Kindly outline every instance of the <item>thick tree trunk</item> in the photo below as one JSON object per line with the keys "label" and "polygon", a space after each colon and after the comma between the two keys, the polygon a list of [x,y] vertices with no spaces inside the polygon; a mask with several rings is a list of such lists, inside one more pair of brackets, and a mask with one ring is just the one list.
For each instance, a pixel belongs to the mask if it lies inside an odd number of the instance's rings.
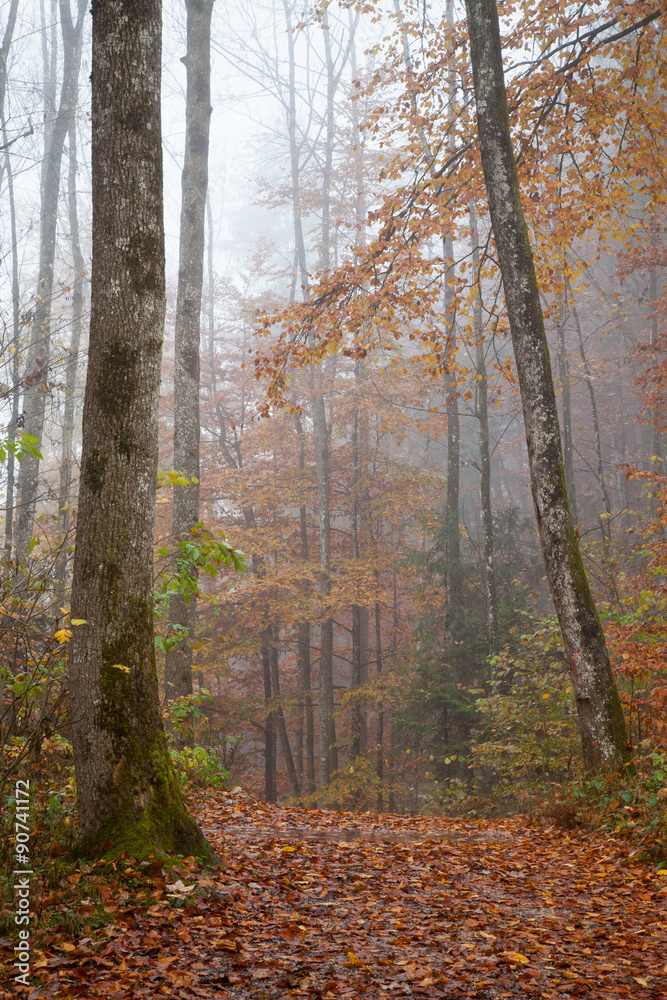
{"label": "thick tree trunk", "polygon": [[62,601],[67,584],[67,538],[71,525],[70,508],[72,477],[75,398],[81,331],[83,323],[85,266],[80,243],[77,198],[77,172],[78,168],[76,122],[73,117],[70,123],[69,139],[68,212],[73,266],[71,339],[69,351],[71,356],[67,363],[65,382],[65,400],[63,422],[59,493],[59,513],[61,521],[61,545],[57,557],[55,571],[55,586],[58,600]]}
{"label": "thick tree trunk", "polygon": [[567,496],[555,394],[534,263],[521,203],[517,172],[511,142],[496,0],[466,0],[479,136],[490,214],[499,258],[522,399],[534,505],[549,582],[571,671],[580,727],[584,764],[588,771],[630,762],[625,720],[604,637],[582,561]]}
{"label": "thick tree trunk", "polygon": [[93,243],[89,364],[84,403],[82,458],[71,616],[86,622],[74,627],[70,655],[70,721],[76,773],[80,826],[79,849],[93,855],[125,852],[133,858],[177,853],[213,859],[212,851],[185,806],[168,751],[159,704],[153,628],[153,531],[158,449],[158,409],[165,302],[161,127],[160,119],[161,5],[158,0],[129,5],[123,0],[93,0],[92,153]]}
{"label": "thick tree trunk", "polygon": [[[65,140],[75,113],[81,57],[83,29],[87,4],[86,0],[77,0],[77,22],[73,24],[68,0],[60,0],[60,17],[64,43],[63,79],[58,114],[52,125],[49,144],[45,151],[41,198],[40,256],[35,308],[32,326],[32,340],[27,354],[26,369],[26,388],[23,405],[25,416],[25,432],[36,438],[40,447],[43,432],[48,384],[48,370],[51,345],[51,307],[53,290],[57,219],[62,156]],[[21,462],[19,476],[20,507],[17,528],[17,552],[21,557],[28,551],[39,490],[39,458],[28,453]]]}
{"label": "thick tree trunk", "polygon": [[[487,610],[487,631],[490,651],[493,655],[499,651],[499,622],[494,549],[493,517],[491,499],[491,463],[489,442],[490,438],[488,410],[488,384],[482,325],[481,283],[474,301],[474,325],[476,345],[477,387],[477,411],[479,424],[480,472],[480,496],[484,539],[483,552],[483,570]],[[475,275],[479,275],[479,241],[475,205],[471,201],[469,214],[471,231],[473,271]]]}
{"label": "thick tree trunk", "polygon": [[[175,485],[172,528],[175,537],[186,535],[199,523],[200,357],[200,321],[202,297],[210,119],[210,43],[213,0],[186,0],[187,23],[186,78],[186,127],[179,243],[179,267],[175,332],[174,384],[174,467],[192,482],[187,486]],[[169,598],[169,623],[187,629],[187,636],[173,646],[165,655],[166,692],[169,699],[192,694],[192,641],[195,629],[196,600],[193,594],[188,602],[182,594]],[[196,574],[196,567],[190,567],[189,572]]]}

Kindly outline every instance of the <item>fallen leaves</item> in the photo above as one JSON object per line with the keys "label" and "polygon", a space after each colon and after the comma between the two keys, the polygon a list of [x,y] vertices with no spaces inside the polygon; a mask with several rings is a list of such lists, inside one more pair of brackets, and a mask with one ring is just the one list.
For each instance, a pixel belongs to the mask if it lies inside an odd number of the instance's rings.
{"label": "fallen leaves", "polygon": [[[656,1000],[667,995],[667,895],[663,878],[649,866],[627,862],[622,841],[525,825],[519,819],[497,823],[274,808],[239,794],[218,793],[200,811],[199,819],[226,867],[203,874],[191,858],[180,862],[166,877],[159,862],[141,867],[131,860],[86,871],[114,923],[74,941],[69,934],[52,935],[32,968],[35,984],[27,1000],[50,997],[143,998],[166,996],[183,1000],[279,1000],[293,998],[374,1000],[405,995],[429,1000],[520,998],[524,997]],[[69,892],[91,892],[83,878],[69,878]]]}

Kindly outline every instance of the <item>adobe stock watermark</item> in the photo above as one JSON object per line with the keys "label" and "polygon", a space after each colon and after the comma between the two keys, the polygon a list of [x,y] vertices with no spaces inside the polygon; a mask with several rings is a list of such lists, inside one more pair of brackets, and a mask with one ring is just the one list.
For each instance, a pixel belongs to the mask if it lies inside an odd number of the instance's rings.
{"label": "adobe stock watermark", "polygon": [[14,947],[15,962],[13,963],[18,972],[14,977],[15,982],[29,987],[30,965],[30,904],[31,890],[30,877],[33,873],[30,860],[30,781],[18,779],[15,786],[14,857],[15,861],[14,878],[15,911],[14,920],[18,930],[18,942]]}

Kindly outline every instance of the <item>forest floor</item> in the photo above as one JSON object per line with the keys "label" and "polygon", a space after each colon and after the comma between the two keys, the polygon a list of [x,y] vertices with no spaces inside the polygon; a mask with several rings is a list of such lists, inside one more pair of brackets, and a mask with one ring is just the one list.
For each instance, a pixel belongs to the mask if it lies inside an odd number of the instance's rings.
{"label": "forest floor", "polygon": [[[33,985],[20,991],[24,998],[68,997],[263,1000],[414,997],[439,999],[512,997],[667,998],[667,879],[651,865],[637,861],[627,843],[587,832],[534,825],[525,820],[475,821],[270,807],[239,791],[208,795],[197,816],[226,867],[205,873],[187,858],[165,877],[160,864],[125,862],[81,866],[39,905],[68,913],[77,889],[102,900],[104,921],[83,922],[71,933],[66,921],[49,933],[38,932],[32,959]],[[78,892],[78,905],[84,910],[95,903]]]}

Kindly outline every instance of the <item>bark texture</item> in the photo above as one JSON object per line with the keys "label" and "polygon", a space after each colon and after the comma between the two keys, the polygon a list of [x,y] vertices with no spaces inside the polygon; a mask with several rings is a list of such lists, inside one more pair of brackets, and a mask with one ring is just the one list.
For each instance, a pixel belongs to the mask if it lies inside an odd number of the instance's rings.
{"label": "bark texture", "polygon": [[[180,225],[178,290],[175,329],[174,396],[174,467],[192,481],[192,485],[174,487],[173,532],[175,536],[186,534],[199,522],[200,358],[200,321],[202,296],[210,118],[210,41],[213,0],[186,0],[187,21],[186,88],[186,128]],[[169,621],[188,630],[188,636],[167,651],[165,663],[167,697],[173,698],[192,693],[192,641],[195,626],[196,602],[193,595],[189,601],[178,593],[169,600]]]}
{"label": "bark texture", "polygon": [[91,855],[128,853],[132,857],[181,853],[214,858],[198,826],[186,810],[168,752],[159,705],[153,629],[153,538],[158,436],[158,407],[165,299],[160,108],[161,10],[160,0],[94,0],[93,9],[92,102],[92,150],[93,244],[89,365],[84,404],[82,459],[71,615],[86,622],[74,628],[70,658],[70,706],[80,825],[79,849]]}
{"label": "bark texture", "polygon": [[547,573],[573,680],[585,766],[589,772],[630,761],[625,720],[604,637],[581,558],[567,494],[556,401],[534,263],[522,207],[510,132],[496,0],[466,0],[480,146],[490,213],[498,253],[520,385],[530,467],[531,486]]}

